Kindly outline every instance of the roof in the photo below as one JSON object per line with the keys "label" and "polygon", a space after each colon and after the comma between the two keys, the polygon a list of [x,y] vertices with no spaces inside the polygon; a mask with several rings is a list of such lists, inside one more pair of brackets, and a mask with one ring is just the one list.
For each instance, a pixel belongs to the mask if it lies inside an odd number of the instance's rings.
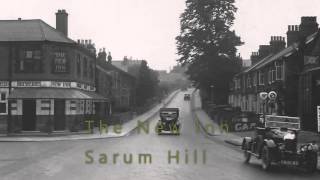
{"label": "roof", "polygon": [[72,43],[76,43],[76,42],[70,39],[61,32],[52,27],[43,21],[39,19],[35,19],[33,20],[0,20],[0,42],[4,42],[27,41],[51,41],[55,42]]}
{"label": "roof", "polygon": [[143,60],[131,60],[129,59],[125,61],[123,60],[119,61],[121,60],[114,60],[112,61],[112,65],[113,65],[122,70],[126,72],[130,71],[129,70],[129,67],[136,65],[141,65],[142,61]]}
{"label": "roof", "polygon": [[94,92],[85,91],[76,89],[72,89],[54,88],[15,88],[10,95],[8,99],[58,99],[79,100],[93,100],[102,101],[106,101],[108,100],[104,97]]}
{"label": "roof", "polygon": [[289,56],[294,53],[297,49],[299,45],[298,43],[295,43],[290,46],[284,49],[270,57],[266,59],[261,63],[255,67],[253,68],[255,69],[259,69],[259,68],[264,66],[274,61],[275,61],[280,58],[285,56]]}
{"label": "roof", "polygon": [[[240,74],[249,72],[253,70],[256,70],[279,59],[280,58],[289,56],[298,50],[299,46],[299,42],[296,42],[294,43],[288,47],[274,54],[271,54],[261,60],[257,63],[241,72]],[[311,42],[316,39],[316,38],[319,33],[320,32],[316,32],[306,37],[305,42],[307,44]]]}

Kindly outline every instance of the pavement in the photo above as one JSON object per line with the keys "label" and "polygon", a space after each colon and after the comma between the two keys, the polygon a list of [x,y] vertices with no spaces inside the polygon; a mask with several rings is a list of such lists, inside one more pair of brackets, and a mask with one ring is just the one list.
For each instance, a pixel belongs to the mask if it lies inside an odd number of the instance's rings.
{"label": "pavement", "polygon": [[170,103],[179,92],[179,90],[173,92],[159,104],[148,111],[119,126],[120,125],[114,125],[106,127],[105,129],[100,131],[99,127],[94,128],[92,133],[86,131],[74,133],[56,133],[52,134],[42,133],[36,132],[24,133],[18,136],[14,135],[10,136],[4,135],[0,135],[0,142],[28,142],[32,141],[36,142],[43,141],[55,141],[78,140],[98,139],[109,138],[117,138],[127,136],[134,130],[135,130],[139,123],[143,123],[147,121],[154,116],[158,114],[160,108],[164,107]]}
{"label": "pavement", "polygon": [[[104,179],[117,180],[193,180],[195,179],[204,180],[214,179],[219,180],[231,180],[235,179],[240,180],[290,180],[294,179],[305,180],[319,180],[320,176],[320,172],[309,174],[290,168],[274,168],[267,172],[262,170],[261,166],[261,162],[253,158],[249,165],[243,162],[243,153],[237,150],[234,146],[213,140],[221,135],[210,136],[209,138],[197,130],[197,126],[190,106],[191,102],[183,100],[183,93],[192,93],[191,88],[187,91],[178,93],[166,107],[178,107],[180,111],[179,119],[182,127],[180,136],[166,135],[159,135],[152,129],[156,126],[159,116],[153,116],[148,120],[150,132],[134,130],[127,135],[120,138],[111,138],[80,140],[75,141],[27,142],[0,142],[0,180],[19,180],[23,179],[38,180],[55,180],[59,179],[78,180],[100,180]],[[140,159],[146,155],[150,155],[151,159],[147,162]]]}
{"label": "pavement", "polygon": [[192,98],[191,107],[193,109],[195,121],[199,123],[199,126],[202,130],[204,132],[209,136],[213,136],[218,140],[231,144],[235,146],[241,146],[242,142],[242,137],[245,135],[236,134],[228,132],[228,127],[226,126],[217,124],[216,122],[212,120],[204,110],[202,110],[201,105],[201,99],[199,94],[199,90],[196,90],[193,94]]}

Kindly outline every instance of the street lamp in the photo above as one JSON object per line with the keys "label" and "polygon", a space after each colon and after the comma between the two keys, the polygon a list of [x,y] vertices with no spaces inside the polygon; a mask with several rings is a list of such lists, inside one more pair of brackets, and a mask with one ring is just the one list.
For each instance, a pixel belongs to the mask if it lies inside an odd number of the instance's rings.
{"label": "street lamp", "polygon": [[211,90],[211,101],[213,104],[214,97],[213,99],[214,93],[213,91],[214,85],[212,85],[210,86]]}

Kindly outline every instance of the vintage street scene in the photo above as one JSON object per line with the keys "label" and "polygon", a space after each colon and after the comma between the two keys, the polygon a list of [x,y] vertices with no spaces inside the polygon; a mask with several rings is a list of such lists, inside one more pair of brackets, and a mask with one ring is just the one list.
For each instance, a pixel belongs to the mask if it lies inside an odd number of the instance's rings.
{"label": "vintage street scene", "polygon": [[320,1],[316,0],[97,0],[12,0],[1,3],[0,10],[0,180],[197,180],[320,180]]}

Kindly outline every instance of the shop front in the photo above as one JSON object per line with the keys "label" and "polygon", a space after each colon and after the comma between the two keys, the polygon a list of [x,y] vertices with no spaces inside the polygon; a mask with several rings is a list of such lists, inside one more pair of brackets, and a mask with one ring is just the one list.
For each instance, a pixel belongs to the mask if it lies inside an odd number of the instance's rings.
{"label": "shop front", "polygon": [[85,121],[92,120],[95,114],[95,104],[104,103],[108,101],[108,100],[92,91],[85,91],[80,89],[54,88],[36,87],[34,88],[14,88],[8,98],[11,105],[11,113],[9,118],[11,122],[13,133],[18,133],[26,131],[45,132],[49,133],[57,131],[77,131],[86,130],[86,125]]}

